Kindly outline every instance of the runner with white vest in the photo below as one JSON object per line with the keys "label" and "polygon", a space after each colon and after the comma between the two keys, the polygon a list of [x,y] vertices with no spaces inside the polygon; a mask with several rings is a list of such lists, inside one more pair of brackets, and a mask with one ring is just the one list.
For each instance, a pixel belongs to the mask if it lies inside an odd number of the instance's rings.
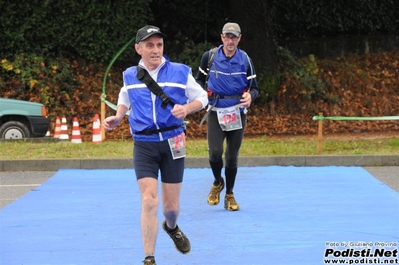
{"label": "runner with white vest", "polygon": [[206,93],[196,82],[188,66],[178,63],[171,62],[163,56],[164,46],[163,40],[165,36],[158,27],[148,25],[138,30],[136,38],[135,50],[141,57],[139,65],[128,68],[123,74],[123,86],[120,90],[116,115],[105,118],[103,125],[106,130],[111,130],[119,124],[130,108],[129,121],[134,141],[134,168],[141,195],[141,226],[144,254],[144,265],[156,265],[155,258],[155,249],[158,226],[157,210],[159,202],[158,191],[158,173],[159,171],[162,184],[162,208],[165,219],[162,223],[162,227],[173,241],[177,250],[183,254],[187,254],[191,249],[190,241],[177,224],[180,209],[179,202],[185,163],[185,125],[183,121],[187,114],[197,111],[205,107],[208,102]]}

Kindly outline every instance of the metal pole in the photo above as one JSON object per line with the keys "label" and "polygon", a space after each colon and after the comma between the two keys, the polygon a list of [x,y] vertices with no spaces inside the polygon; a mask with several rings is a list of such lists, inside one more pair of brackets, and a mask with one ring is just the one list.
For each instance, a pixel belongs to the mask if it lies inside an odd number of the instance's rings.
{"label": "metal pole", "polygon": [[[318,128],[318,154],[320,155],[322,152],[322,131],[323,123],[323,119],[321,119],[323,118],[319,119]],[[323,115],[323,113],[319,113],[319,116],[322,117]]]}
{"label": "metal pole", "polygon": [[[103,101],[101,101],[101,119],[100,124],[102,125],[105,118],[105,102]],[[102,141],[106,140],[105,139],[105,130],[103,126],[101,126],[101,129]]]}

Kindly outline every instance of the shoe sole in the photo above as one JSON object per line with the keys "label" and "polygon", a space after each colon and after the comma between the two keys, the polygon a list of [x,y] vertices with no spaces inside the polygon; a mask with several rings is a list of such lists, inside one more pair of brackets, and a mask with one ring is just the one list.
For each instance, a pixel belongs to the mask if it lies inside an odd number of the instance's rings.
{"label": "shoe sole", "polygon": [[212,203],[208,200],[207,201],[208,204],[212,206],[218,205],[220,201],[220,198],[219,201]]}
{"label": "shoe sole", "polygon": [[226,207],[224,207],[226,210],[231,212],[234,211],[239,211],[240,210],[239,206],[237,209],[233,209]]}

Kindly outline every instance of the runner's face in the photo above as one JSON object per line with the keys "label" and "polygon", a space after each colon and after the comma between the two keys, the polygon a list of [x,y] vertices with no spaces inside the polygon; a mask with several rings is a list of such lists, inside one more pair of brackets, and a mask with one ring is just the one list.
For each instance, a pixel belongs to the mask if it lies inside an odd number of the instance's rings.
{"label": "runner's face", "polygon": [[164,47],[163,38],[157,35],[153,35],[147,39],[140,42],[140,43],[135,45],[136,52],[140,55],[141,55],[144,65],[150,70],[154,70],[160,65],[162,61],[163,51]]}
{"label": "runner's face", "polygon": [[240,41],[241,37],[241,35],[238,36],[238,37],[233,34],[229,33],[225,34],[221,34],[221,39],[223,43],[224,47],[224,52],[225,50],[226,55],[230,56],[234,54]]}

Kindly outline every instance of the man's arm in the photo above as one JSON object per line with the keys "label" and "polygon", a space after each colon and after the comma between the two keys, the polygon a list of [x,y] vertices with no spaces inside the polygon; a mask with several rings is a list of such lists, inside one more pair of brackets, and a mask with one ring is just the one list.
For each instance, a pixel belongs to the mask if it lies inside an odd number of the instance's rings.
{"label": "man's arm", "polygon": [[209,51],[208,51],[204,53],[201,59],[201,60],[197,74],[196,78],[195,79],[198,84],[204,89],[206,89],[205,86],[206,80],[208,73],[208,69],[207,71],[209,56]]}
{"label": "man's arm", "polygon": [[186,88],[186,95],[188,98],[190,103],[191,102],[198,101],[202,104],[196,106],[196,108],[192,108],[189,112],[190,113],[197,111],[205,107],[208,103],[208,96],[206,91],[199,85],[191,74],[189,74],[187,83]]}
{"label": "man's arm", "polygon": [[113,129],[114,128],[119,125],[119,124],[126,114],[129,109],[130,105],[130,104],[126,88],[122,87],[120,91],[117,106],[117,111],[115,115],[113,116],[108,117],[103,121],[103,125],[104,129],[108,131]]}
{"label": "man's arm", "polygon": [[251,59],[249,56],[247,56],[248,60],[248,64],[247,75],[248,83],[247,85],[250,89],[251,100],[252,102],[256,99],[259,94],[259,90],[257,81],[255,68]]}
{"label": "man's arm", "polygon": [[191,70],[188,76],[188,80],[186,86],[186,95],[188,99],[188,103],[183,105],[175,104],[171,112],[175,117],[180,119],[184,119],[188,114],[196,112],[204,108],[208,103],[208,99],[207,94],[196,81],[192,75]]}

